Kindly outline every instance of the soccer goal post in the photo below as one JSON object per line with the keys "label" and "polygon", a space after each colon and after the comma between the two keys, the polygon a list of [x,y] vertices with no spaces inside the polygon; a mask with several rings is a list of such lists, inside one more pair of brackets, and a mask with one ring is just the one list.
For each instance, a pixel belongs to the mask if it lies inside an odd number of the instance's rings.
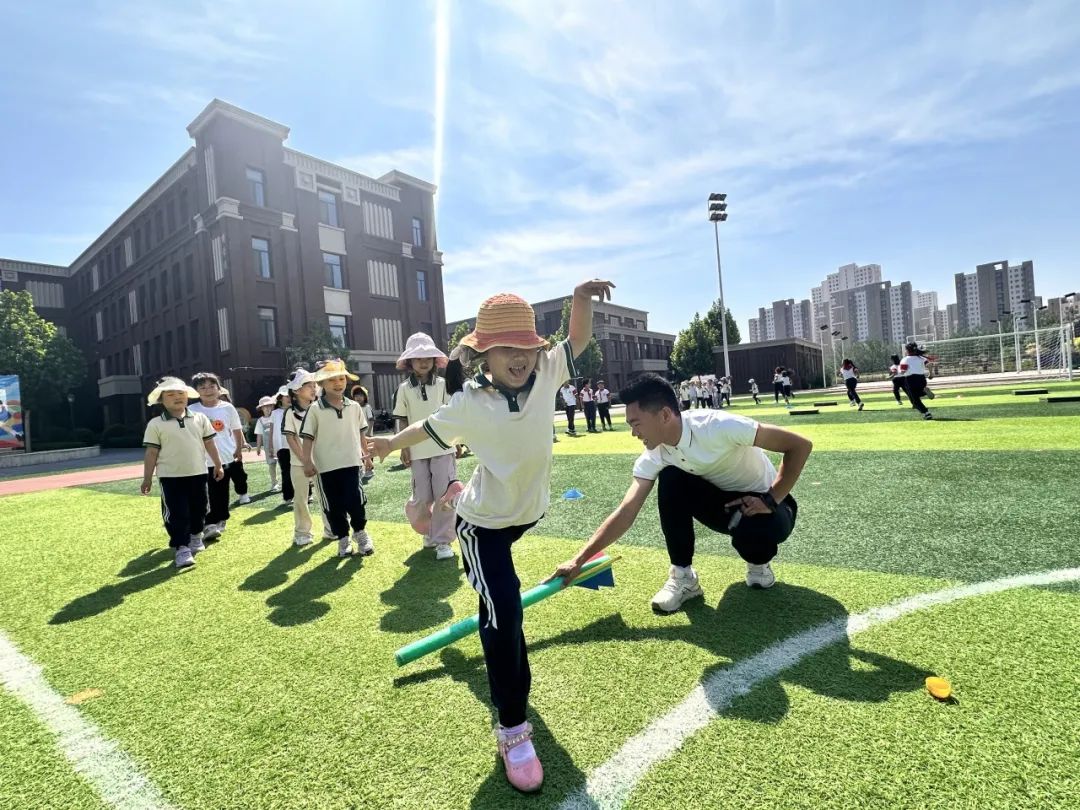
{"label": "soccer goal post", "polygon": [[932,375],[945,377],[1011,373],[1050,378],[1065,377],[1072,379],[1073,353],[1072,324],[1067,323],[1062,325],[968,337],[920,341],[918,336],[910,336],[909,340],[914,340],[922,346],[926,354],[934,358],[929,364]]}

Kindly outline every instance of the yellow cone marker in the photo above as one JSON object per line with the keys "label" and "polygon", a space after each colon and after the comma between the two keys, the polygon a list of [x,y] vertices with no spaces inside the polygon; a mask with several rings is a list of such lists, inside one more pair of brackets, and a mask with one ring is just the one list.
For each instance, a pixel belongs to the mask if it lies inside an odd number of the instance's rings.
{"label": "yellow cone marker", "polygon": [[925,682],[928,692],[935,698],[939,700],[947,700],[952,695],[951,685],[947,679],[940,677],[931,676],[926,678]]}

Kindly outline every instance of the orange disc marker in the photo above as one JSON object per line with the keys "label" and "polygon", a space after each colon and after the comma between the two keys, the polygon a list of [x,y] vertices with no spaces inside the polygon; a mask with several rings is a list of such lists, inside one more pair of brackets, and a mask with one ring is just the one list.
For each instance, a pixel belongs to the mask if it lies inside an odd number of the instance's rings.
{"label": "orange disc marker", "polygon": [[951,685],[947,679],[940,677],[932,677],[926,677],[925,683],[928,691],[934,698],[941,700],[946,700],[951,697],[952,692]]}

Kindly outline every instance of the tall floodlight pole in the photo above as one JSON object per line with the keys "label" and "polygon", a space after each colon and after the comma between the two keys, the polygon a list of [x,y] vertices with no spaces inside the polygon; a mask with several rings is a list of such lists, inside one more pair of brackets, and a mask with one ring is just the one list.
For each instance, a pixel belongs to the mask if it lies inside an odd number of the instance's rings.
{"label": "tall floodlight pole", "polygon": [[708,206],[709,220],[713,222],[716,251],[717,268],[719,284],[719,300],[725,377],[731,377],[730,372],[727,329],[726,327],[727,313],[724,300],[718,230],[718,224],[727,220],[727,212],[726,193],[711,193],[708,198]]}
{"label": "tall floodlight pole", "polygon": [[999,349],[1001,372],[1004,373],[1004,356],[1002,334],[1002,327],[1000,319],[991,319],[991,323],[997,324],[999,339]]}
{"label": "tall floodlight pole", "polygon": [[824,331],[829,328],[828,324],[825,324],[818,327],[821,334],[819,342],[821,348],[822,366],[822,373],[823,377],[822,382],[823,391],[827,386],[824,347]]}

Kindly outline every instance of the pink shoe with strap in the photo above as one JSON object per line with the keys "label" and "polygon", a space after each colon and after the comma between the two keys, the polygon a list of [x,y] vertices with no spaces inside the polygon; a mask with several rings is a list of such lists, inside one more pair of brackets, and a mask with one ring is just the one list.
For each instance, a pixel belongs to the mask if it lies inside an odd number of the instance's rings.
{"label": "pink shoe with strap", "polygon": [[497,724],[494,732],[498,742],[498,749],[503,761],[507,778],[512,786],[521,792],[534,792],[540,789],[543,781],[543,769],[532,744],[532,725],[526,722],[518,726],[507,728]]}

